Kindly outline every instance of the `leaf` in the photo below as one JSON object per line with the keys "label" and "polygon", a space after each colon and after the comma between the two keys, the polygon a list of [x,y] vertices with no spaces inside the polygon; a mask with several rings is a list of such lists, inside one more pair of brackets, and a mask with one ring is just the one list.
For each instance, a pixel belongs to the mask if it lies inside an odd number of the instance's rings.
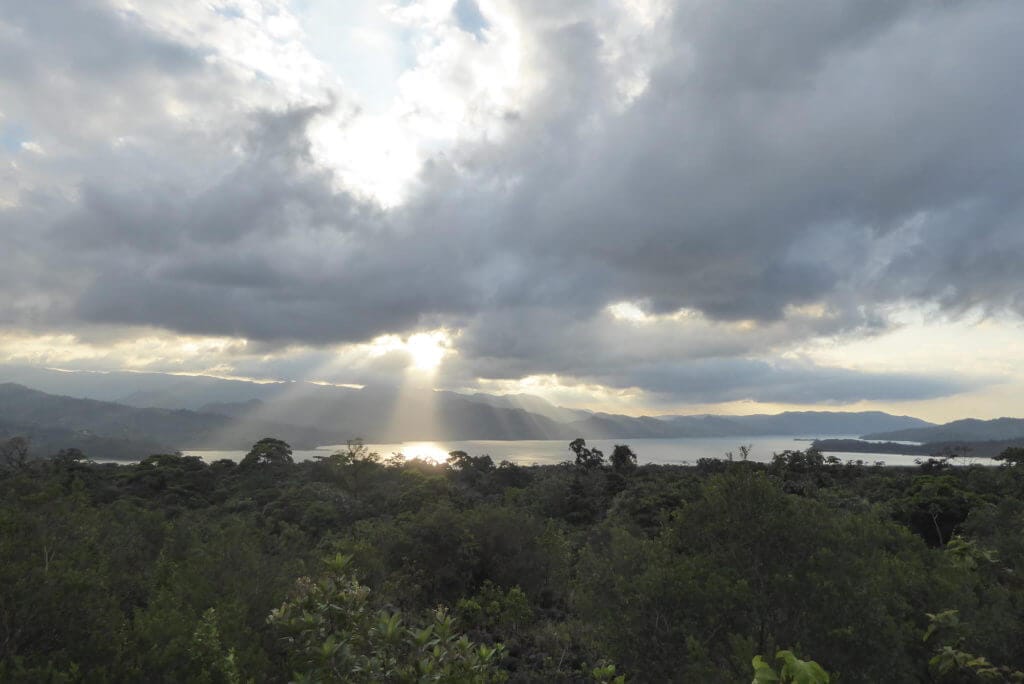
{"label": "leaf", "polygon": [[804,661],[797,658],[791,651],[783,650],[776,654],[777,659],[783,659],[784,663],[781,673],[783,679],[787,679],[795,684],[829,684],[829,675],[819,664],[813,661]]}
{"label": "leaf", "polygon": [[414,630],[414,639],[417,644],[421,646],[427,645],[433,635],[433,625],[429,625],[421,630]]}
{"label": "leaf", "polygon": [[754,669],[754,678],[752,684],[766,684],[772,682],[779,682],[779,678],[770,665],[766,662],[762,656],[758,655],[752,659],[752,665]]}

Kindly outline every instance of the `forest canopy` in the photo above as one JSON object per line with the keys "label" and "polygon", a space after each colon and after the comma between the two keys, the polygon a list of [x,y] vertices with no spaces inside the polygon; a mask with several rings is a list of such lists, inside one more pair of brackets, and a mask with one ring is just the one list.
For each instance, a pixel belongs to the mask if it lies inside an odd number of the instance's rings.
{"label": "forest canopy", "polygon": [[0,470],[0,678],[4,681],[98,681],[687,682],[802,681],[1019,681],[1024,659],[1024,459],[1012,451],[996,466],[953,467],[935,461],[908,469],[840,462],[813,451],[780,453],[768,464],[710,457],[691,467],[639,464],[631,448],[619,444],[608,457],[579,439],[569,445],[563,465],[526,467],[456,451],[444,465],[379,455],[358,444],[318,461],[294,462],[287,443],[267,437],[240,464],[162,453],[131,465],[97,464],[76,450],[35,462],[24,458],[24,443],[5,442]]}

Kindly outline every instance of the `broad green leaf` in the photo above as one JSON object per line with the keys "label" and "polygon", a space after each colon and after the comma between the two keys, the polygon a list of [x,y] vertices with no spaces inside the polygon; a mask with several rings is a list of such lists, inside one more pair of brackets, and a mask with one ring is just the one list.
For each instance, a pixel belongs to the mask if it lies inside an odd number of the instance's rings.
{"label": "broad green leaf", "polygon": [[762,656],[758,655],[752,659],[752,665],[754,669],[754,678],[752,684],[766,684],[775,682],[779,682],[779,678],[770,665],[766,662]]}
{"label": "broad green leaf", "polygon": [[777,659],[782,659],[784,663],[781,674],[783,678],[796,684],[828,684],[830,680],[827,672],[817,663],[813,661],[804,661],[797,658],[791,651],[783,650],[776,654]]}

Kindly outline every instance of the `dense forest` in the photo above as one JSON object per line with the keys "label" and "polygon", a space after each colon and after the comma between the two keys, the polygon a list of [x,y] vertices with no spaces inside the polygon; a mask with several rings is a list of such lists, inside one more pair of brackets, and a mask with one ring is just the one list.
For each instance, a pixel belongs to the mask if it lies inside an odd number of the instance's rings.
{"label": "dense forest", "polygon": [[525,467],[455,451],[445,465],[380,457],[359,444],[319,461],[294,463],[286,442],[261,439],[241,463],[204,461],[178,454],[155,455],[133,465],[96,464],[74,449],[33,461],[17,438],[0,446],[0,681],[65,682],[137,681],[250,682],[501,682],[925,682],[1022,681],[1024,652],[1024,449],[1004,452],[1001,465],[953,467],[941,458],[908,469],[839,462],[814,451],[780,453],[767,465],[732,457],[703,459],[693,467],[643,465],[624,444],[607,455],[574,440],[563,465]]}

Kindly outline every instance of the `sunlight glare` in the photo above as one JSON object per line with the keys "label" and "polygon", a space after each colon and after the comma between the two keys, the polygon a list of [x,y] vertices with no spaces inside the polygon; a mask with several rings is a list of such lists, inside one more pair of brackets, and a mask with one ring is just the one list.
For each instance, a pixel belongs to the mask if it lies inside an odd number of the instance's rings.
{"label": "sunlight glare", "polygon": [[433,371],[437,369],[444,357],[448,352],[448,338],[443,332],[432,332],[430,333],[418,333],[409,337],[405,346],[411,360],[413,368],[422,371]]}
{"label": "sunlight glare", "polygon": [[448,452],[433,442],[419,442],[415,443],[402,444],[401,452],[407,461],[416,459],[438,464],[444,464],[448,457]]}

